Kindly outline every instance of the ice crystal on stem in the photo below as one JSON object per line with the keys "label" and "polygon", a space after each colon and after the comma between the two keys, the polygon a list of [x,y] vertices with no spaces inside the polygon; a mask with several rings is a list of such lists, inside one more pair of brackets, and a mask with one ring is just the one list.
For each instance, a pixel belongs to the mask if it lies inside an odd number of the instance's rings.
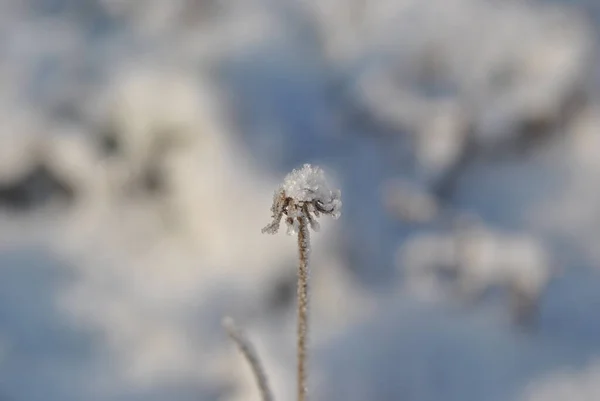
{"label": "ice crystal on stem", "polygon": [[306,164],[300,169],[294,170],[286,176],[284,182],[275,192],[271,209],[273,221],[262,230],[263,233],[274,234],[279,230],[281,219],[285,217],[289,235],[298,235],[299,262],[298,269],[297,302],[298,323],[297,330],[297,384],[298,390],[297,401],[306,401],[308,391],[307,380],[307,342],[308,338],[309,274],[308,261],[310,249],[309,225],[314,231],[318,231],[319,226],[316,220],[322,214],[330,215],[335,219],[339,218],[341,211],[341,192],[330,188],[325,178],[325,174],[321,168]]}
{"label": "ice crystal on stem", "polygon": [[322,214],[331,215],[335,220],[341,216],[341,192],[330,188],[325,177],[324,171],[320,168],[306,164],[300,169],[296,169],[286,176],[283,183],[274,194],[273,203],[271,208],[273,221],[262,230],[263,233],[276,234],[278,231],[283,215],[288,228],[287,233],[292,236],[298,233],[302,218],[306,219],[313,230],[318,231],[319,225],[316,219]]}

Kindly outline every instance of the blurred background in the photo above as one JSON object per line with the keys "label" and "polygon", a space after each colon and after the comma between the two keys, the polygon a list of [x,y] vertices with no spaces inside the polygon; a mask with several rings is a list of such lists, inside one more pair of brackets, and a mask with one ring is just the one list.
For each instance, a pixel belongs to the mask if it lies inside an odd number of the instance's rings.
{"label": "blurred background", "polygon": [[258,401],[258,392],[248,368],[219,325],[224,314],[233,316],[257,345],[278,401],[295,399],[295,239],[259,234],[270,219],[271,195],[289,171],[308,162],[323,167],[344,198],[343,218],[334,222],[323,216],[321,232],[313,234],[310,383],[313,401],[600,401],[600,79],[599,56],[600,2],[591,0],[0,0],[0,401],[114,401]]}

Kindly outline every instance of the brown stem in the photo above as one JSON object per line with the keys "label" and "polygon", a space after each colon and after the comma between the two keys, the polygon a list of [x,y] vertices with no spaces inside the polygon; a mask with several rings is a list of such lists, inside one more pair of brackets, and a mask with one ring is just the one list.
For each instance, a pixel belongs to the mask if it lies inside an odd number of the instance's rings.
{"label": "brown stem", "polygon": [[299,218],[298,244],[299,252],[299,262],[297,292],[298,319],[297,326],[297,381],[298,401],[306,401],[307,391],[307,344],[308,322],[308,283],[309,279],[308,275],[309,239],[308,220],[303,216]]}

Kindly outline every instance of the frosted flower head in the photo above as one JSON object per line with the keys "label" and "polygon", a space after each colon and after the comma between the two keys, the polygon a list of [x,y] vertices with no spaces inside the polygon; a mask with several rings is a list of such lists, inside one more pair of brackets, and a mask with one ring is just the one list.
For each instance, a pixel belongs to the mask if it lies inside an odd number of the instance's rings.
{"label": "frosted flower head", "polygon": [[331,215],[335,220],[341,216],[341,190],[333,190],[329,187],[323,169],[306,164],[300,169],[295,169],[286,176],[283,183],[275,192],[271,209],[273,214],[273,221],[262,230],[263,233],[273,234],[278,231],[281,219],[286,216],[285,220],[288,227],[288,235],[296,234],[303,220],[307,221],[313,230],[318,231],[320,226],[316,220],[322,214]]}

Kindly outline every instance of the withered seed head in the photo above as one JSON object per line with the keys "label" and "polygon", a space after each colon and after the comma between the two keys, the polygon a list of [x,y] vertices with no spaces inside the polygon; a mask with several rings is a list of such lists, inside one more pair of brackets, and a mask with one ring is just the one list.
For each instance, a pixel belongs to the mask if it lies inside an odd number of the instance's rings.
{"label": "withered seed head", "polygon": [[306,164],[300,169],[294,170],[286,176],[284,182],[275,192],[271,209],[273,221],[262,229],[263,233],[275,234],[278,230],[282,217],[286,216],[285,221],[288,227],[288,234],[292,235],[298,232],[301,219],[306,219],[314,231],[319,231],[319,225],[316,219],[322,214],[332,216],[335,220],[341,216],[341,190],[331,190],[325,178],[324,171],[320,168]]}

